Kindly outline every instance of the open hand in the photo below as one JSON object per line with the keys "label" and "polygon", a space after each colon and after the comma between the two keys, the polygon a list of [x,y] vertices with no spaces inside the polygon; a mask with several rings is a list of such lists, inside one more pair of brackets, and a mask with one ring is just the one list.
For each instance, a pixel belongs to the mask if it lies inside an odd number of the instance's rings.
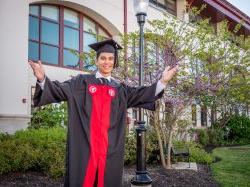
{"label": "open hand", "polygon": [[164,84],[166,85],[172,78],[176,73],[178,69],[178,65],[177,65],[171,69],[170,70],[170,66],[167,66],[164,71],[163,71],[161,80],[160,81]]}
{"label": "open hand", "polygon": [[40,60],[39,59],[38,63],[33,62],[33,61],[30,60],[28,61],[33,71],[34,75],[37,79],[38,81],[42,82],[45,78],[45,71],[42,64]]}

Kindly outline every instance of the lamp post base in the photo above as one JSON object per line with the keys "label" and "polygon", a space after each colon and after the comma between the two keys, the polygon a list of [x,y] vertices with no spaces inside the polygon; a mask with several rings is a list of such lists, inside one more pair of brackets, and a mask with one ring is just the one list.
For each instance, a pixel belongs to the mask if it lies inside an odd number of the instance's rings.
{"label": "lamp post base", "polygon": [[148,174],[146,173],[148,172],[136,172],[136,174],[132,180],[131,181],[131,187],[137,187],[141,186],[146,187],[151,187],[152,180]]}
{"label": "lamp post base", "polygon": [[147,185],[134,185],[132,183],[130,187],[143,187],[141,186],[146,187],[152,187],[152,185],[151,184]]}

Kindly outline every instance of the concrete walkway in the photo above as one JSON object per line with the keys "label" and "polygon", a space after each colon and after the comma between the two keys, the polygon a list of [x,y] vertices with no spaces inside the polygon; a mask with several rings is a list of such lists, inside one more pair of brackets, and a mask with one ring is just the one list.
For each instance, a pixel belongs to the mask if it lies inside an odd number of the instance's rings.
{"label": "concrete walkway", "polygon": [[172,164],[172,168],[175,169],[187,169],[191,170],[198,171],[197,164],[194,162],[190,162],[190,166],[189,168],[189,163],[187,162],[178,162],[174,164]]}

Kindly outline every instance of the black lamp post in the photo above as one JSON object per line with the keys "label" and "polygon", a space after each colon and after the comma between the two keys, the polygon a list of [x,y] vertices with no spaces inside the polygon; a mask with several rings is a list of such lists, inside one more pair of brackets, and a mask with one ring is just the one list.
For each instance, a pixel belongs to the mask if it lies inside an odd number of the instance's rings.
{"label": "black lamp post", "polygon": [[[137,153],[136,151],[137,157],[137,166],[135,175],[131,181],[131,186],[151,186],[152,180],[148,174],[146,170],[146,164],[145,143],[145,135],[146,131],[145,122],[143,119],[143,111],[140,107],[139,112],[139,118],[137,122],[136,132],[137,140]],[[143,59],[144,51],[144,38],[143,27],[145,23],[145,19],[147,15],[147,11],[149,0],[134,0],[134,6],[138,23],[140,28],[140,33],[139,54],[139,86],[143,86],[143,67],[144,57]]]}

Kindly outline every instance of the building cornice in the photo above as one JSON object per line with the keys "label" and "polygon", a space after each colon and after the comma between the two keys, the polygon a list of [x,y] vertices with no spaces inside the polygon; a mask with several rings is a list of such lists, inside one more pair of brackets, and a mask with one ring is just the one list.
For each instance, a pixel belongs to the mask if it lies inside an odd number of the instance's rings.
{"label": "building cornice", "polygon": [[[202,0],[211,6],[218,10],[224,14],[238,23],[242,23],[244,27],[246,27],[249,31],[250,29],[250,17],[248,16],[240,10],[233,5],[228,2],[229,1],[223,0]],[[243,20],[243,24],[242,22]]]}
{"label": "building cornice", "polygon": [[28,119],[32,117],[32,115],[20,114],[0,114],[0,118],[3,119],[20,119],[21,118]]}

